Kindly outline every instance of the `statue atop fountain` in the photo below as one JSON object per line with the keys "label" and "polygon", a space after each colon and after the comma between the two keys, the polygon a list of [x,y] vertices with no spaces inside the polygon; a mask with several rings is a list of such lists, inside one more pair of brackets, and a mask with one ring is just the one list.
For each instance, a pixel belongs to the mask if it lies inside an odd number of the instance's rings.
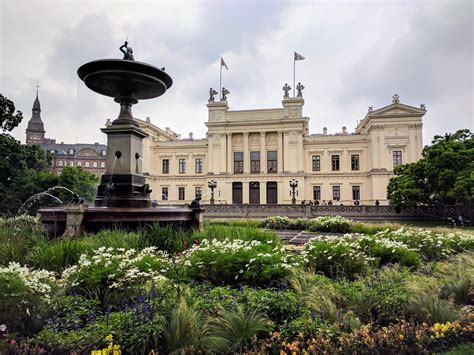
{"label": "statue atop fountain", "polygon": [[126,40],[123,45],[119,48],[120,50],[124,55],[123,60],[134,60],[133,53],[133,49],[130,47],[128,47],[128,43]]}

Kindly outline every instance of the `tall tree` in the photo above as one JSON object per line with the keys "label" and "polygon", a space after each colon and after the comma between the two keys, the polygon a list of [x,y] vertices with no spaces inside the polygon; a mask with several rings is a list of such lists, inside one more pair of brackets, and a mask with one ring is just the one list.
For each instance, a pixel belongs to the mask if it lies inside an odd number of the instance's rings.
{"label": "tall tree", "polygon": [[0,92],[0,126],[3,131],[10,131],[17,127],[22,120],[23,116],[21,111],[15,111],[15,107],[14,103],[2,94]]}
{"label": "tall tree", "polygon": [[435,136],[431,145],[424,148],[421,159],[415,163],[402,165],[395,169],[396,176],[390,180],[387,191],[389,199],[394,206],[400,208],[417,206],[421,204],[436,205],[463,204],[474,204],[474,135],[467,128],[451,134],[446,134],[442,136]]}
{"label": "tall tree", "polygon": [[89,172],[84,170],[80,167],[72,167],[66,166],[62,171],[59,177],[59,185],[63,186],[71,190],[83,198],[87,202],[92,202],[94,199],[97,191],[98,179],[95,175]]}

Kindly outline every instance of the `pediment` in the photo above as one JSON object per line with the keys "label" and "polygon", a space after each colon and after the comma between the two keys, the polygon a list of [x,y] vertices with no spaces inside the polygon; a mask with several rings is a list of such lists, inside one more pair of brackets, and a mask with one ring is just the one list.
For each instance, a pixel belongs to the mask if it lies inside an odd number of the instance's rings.
{"label": "pediment", "polygon": [[411,106],[398,103],[396,103],[373,111],[368,114],[370,116],[378,116],[376,117],[391,116],[417,115],[424,115],[426,111],[422,109]]}

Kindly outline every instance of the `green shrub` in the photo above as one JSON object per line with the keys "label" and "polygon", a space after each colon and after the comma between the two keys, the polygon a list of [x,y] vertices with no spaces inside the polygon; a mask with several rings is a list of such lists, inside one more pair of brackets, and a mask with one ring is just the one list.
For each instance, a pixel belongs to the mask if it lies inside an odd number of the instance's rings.
{"label": "green shrub", "polygon": [[276,244],[281,244],[280,240],[273,231],[261,230],[263,229],[252,227],[231,227],[223,225],[217,225],[211,224],[202,231],[193,232],[193,240],[197,241],[208,240],[216,240],[220,241],[225,240],[232,240],[236,239],[248,241],[257,240],[255,241],[266,242],[271,241]]}
{"label": "green shrub", "polygon": [[141,231],[144,246],[152,246],[172,254],[182,251],[190,247],[195,242],[195,237],[190,233],[177,226],[171,224],[161,225],[158,222],[150,225],[146,225]]}
{"label": "green shrub", "polygon": [[104,230],[94,235],[90,235],[82,237],[69,237],[50,240],[44,239],[39,240],[31,249],[27,257],[28,262],[38,268],[42,268],[60,273],[67,267],[77,264],[81,255],[86,254],[90,255],[96,250],[102,247],[110,248],[139,249],[143,246],[148,246],[141,239],[139,233],[128,232],[117,230]]}
{"label": "green shrub", "polygon": [[340,233],[347,233],[349,230],[351,221],[343,217],[339,216],[322,216],[309,220],[308,229],[311,231],[319,232]]}
{"label": "green shrub", "polygon": [[378,265],[382,265],[399,263],[404,266],[409,267],[415,267],[419,266],[421,261],[418,253],[401,242],[372,236],[363,236],[358,240],[359,244],[367,255],[374,257],[378,261]]}
{"label": "green shrub", "polygon": [[269,217],[268,217],[263,220],[263,224],[265,228],[274,229],[288,229],[288,228],[291,223],[291,222],[290,218],[286,217],[278,216],[271,216]]}
{"label": "green shrub", "polygon": [[209,281],[217,285],[234,285],[244,283],[251,285],[266,286],[284,278],[292,267],[298,265],[297,257],[289,254],[279,245],[270,240],[266,242],[261,242],[257,240],[249,241],[237,239],[231,240],[226,239],[209,241],[205,239],[199,244],[185,252],[179,262],[186,276],[197,281]]}
{"label": "green shrub", "polygon": [[239,304],[235,310],[229,311],[221,308],[217,316],[210,320],[209,335],[206,339],[206,347],[212,351],[219,353],[237,353],[242,351],[250,345],[252,337],[267,330],[267,317],[262,313],[254,309],[246,308]]}
{"label": "green shrub", "polygon": [[22,267],[17,263],[11,263],[6,267],[0,267],[0,324],[5,324],[9,332],[14,332],[18,331],[26,335],[32,334],[41,328],[49,310],[48,305],[55,288],[55,281],[52,274],[44,270],[30,270],[26,267]]}
{"label": "green shrub", "polygon": [[40,223],[38,218],[24,215],[14,218],[0,219],[0,265],[6,265],[12,262],[25,263],[26,257],[30,249],[34,246],[37,241],[45,238],[43,226]]}
{"label": "green shrub", "polygon": [[270,319],[277,324],[282,324],[285,320],[295,318],[299,314],[298,298],[296,294],[289,290],[267,289],[257,289],[250,287],[242,287],[237,289],[226,286],[209,288],[203,285],[193,288],[192,297],[197,307],[207,315],[215,315],[220,307],[230,310],[235,310],[238,304],[244,304],[263,313],[267,314]]}
{"label": "green shrub", "polygon": [[146,281],[150,281],[154,279],[158,279],[168,272],[170,262],[167,255],[163,253],[159,254],[155,254],[155,248],[152,247],[143,249],[139,252],[133,249],[111,248],[102,247],[94,251],[91,256],[85,254],[81,255],[78,264],[70,267],[64,271],[62,275],[63,281],[67,291],[73,291],[91,298],[96,298],[100,300],[102,304],[113,304],[125,298],[132,298],[139,294],[146,286]]}
{"label": "green shrub", "polygon": [[364,275],[374,261],[374,258],[367,256],[362,250],[356,239],[335,237],[331,237],[316,239],[307,244],[303,253],[307,265],[315,271],[330,277],[346,277],[352,279],[359,275]]}

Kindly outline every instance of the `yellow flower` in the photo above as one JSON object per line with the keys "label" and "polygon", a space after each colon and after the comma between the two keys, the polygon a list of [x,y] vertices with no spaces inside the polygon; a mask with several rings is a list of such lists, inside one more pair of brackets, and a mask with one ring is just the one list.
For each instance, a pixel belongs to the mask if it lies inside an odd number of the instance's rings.
{"label": "yellow flower", "polygon": [[400,333],[399,338],[400,340],[404,340],[404,336],[401,334]]}
{"label": "yellow flower", "polygon": [[105,340],[109,342],[112,342],[113,341],[113,337],[112,334],[108,334],[110,335],[106,336]]}

